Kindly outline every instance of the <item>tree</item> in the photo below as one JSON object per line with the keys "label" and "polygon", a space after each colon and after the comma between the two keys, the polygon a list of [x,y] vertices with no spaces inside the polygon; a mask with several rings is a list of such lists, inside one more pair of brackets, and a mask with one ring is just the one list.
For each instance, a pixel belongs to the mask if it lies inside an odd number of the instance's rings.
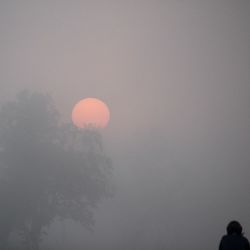
{"label": "tree", "polygon": [[110,179],[112,171],[110,159],[104,154],[100,134],[95,129],[91,128],[82,131],[62,122],[50,96],[39,93],[32,93],[24,91],[18,95],[16,100],[6,103],[0,111],[0,197],[2,205],[0,215],[0,240],[3,244],[2,249],[8,245],[5,240],[14,229],[19,231],[27,250],[39,250],[39,244],[42,239],[42,232],[57,218],[69,218],[79,222],[84,226],[89,228],[93,227],[93,209],[101,199],[112,195],[112,187]]}

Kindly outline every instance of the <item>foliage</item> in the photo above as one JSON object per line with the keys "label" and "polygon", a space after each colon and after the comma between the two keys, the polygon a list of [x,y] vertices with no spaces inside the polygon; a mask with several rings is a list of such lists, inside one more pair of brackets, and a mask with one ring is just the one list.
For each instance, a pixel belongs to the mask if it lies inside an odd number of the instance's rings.
{"label": "foliage", "polygon": [[104,153],[102,146],[100,133],[93,129],[79,130],[62,122],[51,98],[47,95],[23,91],[18,95],[16,100],[5,104],[0,111],[0,196],[2,207],[0,215],[0,237],[4,238],[15,229],[19,231],[27,249],[38,249],[43,230],[52,223],[55,218],[69,218],[79,222],[87,228],[91,228],[93,224],[93,209],[101,199],[110,196],[112,192],[110,179],[111,175],[111,161]]}

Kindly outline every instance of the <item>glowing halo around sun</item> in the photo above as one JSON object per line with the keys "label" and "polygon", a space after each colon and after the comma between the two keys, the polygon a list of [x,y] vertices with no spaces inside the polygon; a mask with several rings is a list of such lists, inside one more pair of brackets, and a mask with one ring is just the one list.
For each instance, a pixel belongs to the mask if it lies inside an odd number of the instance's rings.
{"label": "glowing halo around sun", "polygon": [[104,128],[108,125],[110,118],[110,112],[108,106],[102,101],[98,99],[94,98],[87,98],[78,102],[74,107],[72,113],[72,121],[75,126],[82,129],[86,128],[91,127],[99,129],[100,128]]}

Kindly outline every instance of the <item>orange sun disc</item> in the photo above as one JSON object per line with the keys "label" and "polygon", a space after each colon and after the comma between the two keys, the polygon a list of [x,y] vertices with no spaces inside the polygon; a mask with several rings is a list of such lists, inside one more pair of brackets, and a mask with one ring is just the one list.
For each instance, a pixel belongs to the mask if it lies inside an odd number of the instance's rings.
{"label": "orange sun disc", "polygon": [[96,128],[104,128],[108,125],[110,118],[110,112],[108,106],[102,101],[98,99],[94,98],[87,98],[78,102],[74,107],[72,113],[72,120],[75,126],[79,128],[85,128],[90,126]]}

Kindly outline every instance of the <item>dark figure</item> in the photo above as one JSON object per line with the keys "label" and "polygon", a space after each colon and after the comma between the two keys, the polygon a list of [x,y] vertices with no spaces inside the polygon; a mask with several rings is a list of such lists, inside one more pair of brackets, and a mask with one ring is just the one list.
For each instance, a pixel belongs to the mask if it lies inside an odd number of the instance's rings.
{"label": "dark figure", "polygon": [[242,229],[242,227],[240,223],[236,221],[232,221],[228,224],[227,229],[227,235],[224,235],[222,238],[219,246],[219,250],[250,250],[250,246],[249,242],[247,238],[243,236]]}

